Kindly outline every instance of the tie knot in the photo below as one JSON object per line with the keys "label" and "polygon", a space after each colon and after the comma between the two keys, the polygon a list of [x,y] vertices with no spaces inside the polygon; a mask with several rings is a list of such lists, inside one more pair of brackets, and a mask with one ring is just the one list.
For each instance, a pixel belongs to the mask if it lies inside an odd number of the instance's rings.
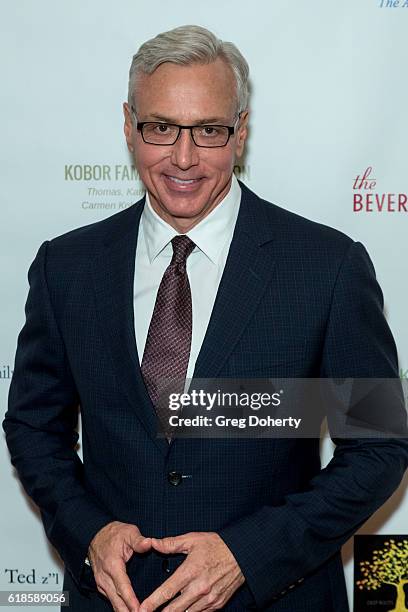
{"label": "tie knot", "polygon": [[171,242],[172,242],[173,252],[172,263],[185,266],[187,258],[191,253],[195,247],[195,243],[186,235],[180,235],[174,237]]}

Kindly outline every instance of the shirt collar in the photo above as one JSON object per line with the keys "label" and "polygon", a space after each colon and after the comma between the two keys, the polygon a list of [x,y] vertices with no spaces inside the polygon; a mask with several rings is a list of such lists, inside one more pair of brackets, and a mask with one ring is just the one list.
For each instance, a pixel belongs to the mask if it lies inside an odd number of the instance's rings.
{"label": "shirt collar", "polygon": [[[186,234],[207,257],[216,265],[222,250],[227,240],[231,239],[238,214],[241,196],[241,189],[235,175],[233,174],[230,188],[227,194],[219,204],[201,221]],[[177,231],[160,217],[152,208],[148,192],[146,192],[146,203],[142,215],[143,231],[150,264],[160,254],[175,236],[179,235]]]}

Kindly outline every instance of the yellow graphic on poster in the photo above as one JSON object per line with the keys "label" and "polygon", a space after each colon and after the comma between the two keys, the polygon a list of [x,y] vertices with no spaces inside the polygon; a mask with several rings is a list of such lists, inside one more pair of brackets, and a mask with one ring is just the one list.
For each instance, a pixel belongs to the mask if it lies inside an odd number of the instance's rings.
{"label": "yellow graphic on poster", "polygon": [[408,612],[408,610],[405,605],[405,596],[404,585],[408,583],[408,539],[397,543],[392,538],[388,541],[385,541],[383,548],[373,551],[372,560],[360,561],[360,571],[363,577],[355,583],[360,590],[376,590],[385,585],[391,585],[395,587],[396,591],[396,598],[395,607],[386,612]]}

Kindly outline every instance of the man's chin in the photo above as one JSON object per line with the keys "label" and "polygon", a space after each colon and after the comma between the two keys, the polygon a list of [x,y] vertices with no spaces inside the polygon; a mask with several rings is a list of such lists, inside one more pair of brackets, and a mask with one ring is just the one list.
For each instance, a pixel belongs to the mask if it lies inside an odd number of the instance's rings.
{"label": "man's chin", "polygon": [[[162,216],[165,214],[178,219],[182,218],[191,219],[204,216],[209,208],[208,203],[210,199],[210,194],[184,194],[178,194],[176,197],[172,194],[166,191],[158,194],[160,199],[155,202],[151,200],[152,204],[156,211]],[[160,207],[160,213],[158,210]]]}
{"label": "man's chin", "polygon": [[175,219],[184,219],[182,218],[193,220],[197,218],[202,218],[206,213],[206,207],[204,203],[185,202],[187,203],[181,203],[175,206],[173,202],[163,206],[162,205],[162,209],[165,214]]}

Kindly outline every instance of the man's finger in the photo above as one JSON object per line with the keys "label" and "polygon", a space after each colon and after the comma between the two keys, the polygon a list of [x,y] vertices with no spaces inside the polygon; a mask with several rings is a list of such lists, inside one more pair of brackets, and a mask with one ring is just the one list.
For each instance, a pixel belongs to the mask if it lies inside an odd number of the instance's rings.
{"label": "man's finger", "polygon": [[152,538],[143,536],[139,534],[132,534],[130,540],[130,544],[135,552],[141,553],[146,552],[152,547]]}
{"label": "man's finger", "polygon": [[[221,602],[223,598],[227,595],[227,600],[235,589],[231,589],[231,580],[229,580],[227,575],[227,579],[224,578],[213,584],[210,592],[206,595],[202,595],[194,602],[187,605],[188,612],[202,612],[210,609],[214,609],[214,605]],[[183,604],[185,602],[179,602]],[[174,603],[176,603],[176,599]]]}
{"label": "man's finger", "polygon": [[109,595],[108,593],[108,598],[115,612],[135,612],[137,609],[137,607],[130,607],[127,605],[125,603],[120,597],[113,592],[111,591]]}
{"label": "man's finger", "polygon": [[133,610],[138,610],[139,604],[140,603],[134,591],[126,571],[124,563],[121,568],[114,571],[111,575],[111,579],[113,583],[114,595],[115,597],[119,597],[122,605],[125,604],[127,609],[133,612]]}
{"label": "man's finger", "polygon": [[111,603],[112,607],[115,612],[134,612],[138,609],[138,605],[129,607],[118,594],[114,583],[111,578],[107,577],[104,586],[102,587],[98,585],[98,591],[103,594],[106,598]]}
{"label": "man's finger", "polygon": [[147,598],[142,603],[139,612],[151,612],[157,609],[158,607],[172,599],[191,582],[191,575],[186,569],[185,565],[186,561],[176,569],[173,575],[162,584]]}
{"label": "man's finger", "polygon": [[152,547],[161,552],[170,554],[175,553],[182,553],[186,554],[189,552],[191,545],[191,539],[188,534],[178,536],[161,538],[162,539],[155,538],[151,538]]}
{"label": "man's finger", "polygon": [[[200,612],[208,610],[213,610],[215,605],[221,602],[226,593],[232,592],[231,587],[232,582],[227,574],[211,584],[203,582],[202,575],[199,575],[176,599],[171,602],[172,609],[179,610],[183,612],[188,609],[188,612]],[[168,612],[167,606],[162,612]]]}
{"label": "man's finger", "polygon": [[[198,605],[204,601],[203,599],[204,595],[202,589],[200,589],[200,585],[190,585],[189,590],[185,589],[179,596],[172,600],[170,605],[172,610],[175,612],[183,612],[187,610],[190,611],[194,605]],[[211,607],[209,603],[207,605],[203,605],[197,608],[199,610],[205,610]],[[163,608],[163,612],[168,612],[168,606]]]}

